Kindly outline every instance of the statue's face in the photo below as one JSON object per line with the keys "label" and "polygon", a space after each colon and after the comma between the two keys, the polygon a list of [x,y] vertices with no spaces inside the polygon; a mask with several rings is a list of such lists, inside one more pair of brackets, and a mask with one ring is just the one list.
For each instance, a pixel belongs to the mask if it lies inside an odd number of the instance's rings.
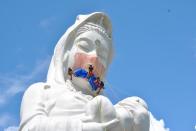
{"label": "statue's face", "polygon": [[111,42],[105,38],[100,34],[94,31],[88,31],[84,33],[83,33],[80,35],[75,39],[73,47],[70,52],[71,57],[69,58],[73,59],[70,61],[70,67],[74,68],[72,69],[80,68],[78,67],[83,68],[88,70],[88,68],[90,64],[93,65],[94,69],[94,73],[98,76],[102,78],[103,78],[104,75],[109,63],[109,57],[112,49]]}

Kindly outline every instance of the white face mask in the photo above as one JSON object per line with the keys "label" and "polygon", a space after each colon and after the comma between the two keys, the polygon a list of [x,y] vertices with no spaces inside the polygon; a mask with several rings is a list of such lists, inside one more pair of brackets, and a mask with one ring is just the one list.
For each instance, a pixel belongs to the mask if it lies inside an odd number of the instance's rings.
{"label": "white face mask", "polygon": [[105,70],[104,66],[103,65],[99,60],[97,56],[93,55],[88,55],[84,53],[76,53],[74,59],[75,57],[73,68],[74,70],[78,68],[82,68],[86,70],[88,70],[89,65],[93,65],[94,70],[94,74],[97,76],[102,76],[104,74]]}

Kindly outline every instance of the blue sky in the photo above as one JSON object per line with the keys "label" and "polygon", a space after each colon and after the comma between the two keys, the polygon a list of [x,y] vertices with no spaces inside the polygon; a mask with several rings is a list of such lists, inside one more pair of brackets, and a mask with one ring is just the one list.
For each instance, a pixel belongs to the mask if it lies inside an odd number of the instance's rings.
{"label": "blue sky", "polygon": [[18,126],[20,105],[24,90],[31,84],[40,81],[45,81],[49,62],[56,44],[58,40],[70,25],[74,23],[75,19],[78,14],[84,14],[96,11],[102,11],[107,13],[112,21],[113,27],[113,38],[115,49],[115,53],[113,62],[109,69],[107,77],[112,89],[106,87],[106,92],[112,101],[114,103],[128,96],[139,96],[146,100],[150,110],[157,119],[164,119],[166,127],[170,128],[170,131],[193,131],[196,124],[196,30],[196,0],[120,0],[122,1],[102,0],[97,1],[89,0],[72,0],[68,1],[62,0],[55,1],[51,0],[19,0],[15,1],[7,0],[0,0],[0,46],[1,44],[0,58],[0,131],[11,126]]}

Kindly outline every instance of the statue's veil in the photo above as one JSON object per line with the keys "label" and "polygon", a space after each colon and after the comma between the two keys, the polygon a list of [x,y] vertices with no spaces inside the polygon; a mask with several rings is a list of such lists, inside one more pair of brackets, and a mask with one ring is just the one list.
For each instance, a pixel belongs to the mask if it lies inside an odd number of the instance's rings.
{"label": "statue's veil", "polygon": [[69,56],[69,52],[73,45],[74,41],[76,37],[77,30],[86,23],[89,22],[95,23],[96,24],[101,19],[102,19],[102,23],[110,38],[111,38],[112,33],[111,29],[112,31],[111,23],[108,17],[105,13],[100,12],[96,12],[88,15],[79,15],[76,20],[76,21],[64,34],[57,43],[56,47],[55,48],[54,53],[52,57],[48,72],[47,77],[47,83],[54,84],[65,84],[65,82],[67,78],[67,73]]}

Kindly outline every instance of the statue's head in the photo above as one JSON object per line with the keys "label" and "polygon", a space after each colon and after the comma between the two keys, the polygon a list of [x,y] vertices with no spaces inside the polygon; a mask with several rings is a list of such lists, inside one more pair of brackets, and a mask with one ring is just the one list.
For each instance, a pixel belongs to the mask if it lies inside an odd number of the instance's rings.
{"label": "statue's head", "polygon": [[101,25],[92,23],[86,23],[86,24],[79,28],[76,34],[76,38],[70,51],[70,54],[68,66],[72,68],[72,69],[81,68],[88,70],[89,65],[92,65],[94,69],[94,73],[98,76],[102,78],[105,76],[105,72],[110,62],[112,51],[112,44],[111,39],[108,35],[106,31]]}
{"label": "statue's head", "polygon": [[97,12],[87,15],[79,15],[76,20],[75,24],[69,28],[56,45],[53,57],[50,66],[47,80],[48,82],[63,83],[68,79],[67,73],[67,69],[70,67],[73,69],[79,68],[88,69],[89,65],[93,65],[95,74],[101,78],[102,79],[104,79],[106,72],[111,61],[113,52],[111,32],[111,23],[108,18],[104,13],[98,12]]}

